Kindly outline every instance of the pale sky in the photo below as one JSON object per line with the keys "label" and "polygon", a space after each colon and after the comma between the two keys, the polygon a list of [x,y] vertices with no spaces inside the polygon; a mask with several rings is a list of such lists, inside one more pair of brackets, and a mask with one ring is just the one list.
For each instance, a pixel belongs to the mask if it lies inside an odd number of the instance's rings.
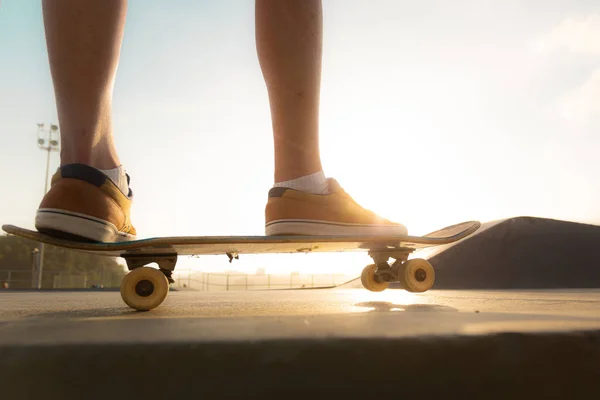
{"label": "pale sky", "polygon": [[[326,175],[335,177],[360,203],[387,218],[406,224],[410,233],[418,235],[466,220],[486,221],[524,215],[600,224],[600,12],[595,0],[581,1],[382,1],[324,0],[324,50],[321,107],[321,151]],[[254,38],[254,2],[250,0],[174,1],[130,0],[124,42],[114,95],[115,133],[121,159],[130,176],[135,197],[132,219],[141,237],[176,235],[264,235],[264,208],[273,174],[273,153],[268,98],[257,59]],[[35,211],[43,194],[46,156],[36,146],[36,122],[57,123],[39,0],[3,0],[0,5],[0,111],[4,141],[0,145],[0,170],[4,171],[0,210],[0,222],[32,228]],[[365,255],[245,256],[231,267],[251,271],[265,265],[268,271],[360,271],[369,260]],[[180,264],[201,269],[228,268],[225,257],[182,260]],[[52,172],[59,164],[56,152],[51,163]]]}

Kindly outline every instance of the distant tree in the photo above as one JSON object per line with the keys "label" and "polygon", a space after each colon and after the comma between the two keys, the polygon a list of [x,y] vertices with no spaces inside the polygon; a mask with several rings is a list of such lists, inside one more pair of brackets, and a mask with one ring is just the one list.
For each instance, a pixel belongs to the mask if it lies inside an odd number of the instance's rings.
{"label": "distant tree", "polygon": [[[125,266],[118,263],[115,257],[107,257],[46,245],[44,257],[42,288],[52,288],[57,274],[78,276],[85,277],[86,286],[99,285],[106,287],[114,287],[119,286],[122,278],[126,272]],[[3,234],[0,238],[0,271],[20,271],[22,276],[27,276],[31,277],[31,273],[34,260],[34,250],[39,247],[39,243],[15,236]],[[11,288],[31,288],[31,282],[25,279],[15,283],[11,283]]]}

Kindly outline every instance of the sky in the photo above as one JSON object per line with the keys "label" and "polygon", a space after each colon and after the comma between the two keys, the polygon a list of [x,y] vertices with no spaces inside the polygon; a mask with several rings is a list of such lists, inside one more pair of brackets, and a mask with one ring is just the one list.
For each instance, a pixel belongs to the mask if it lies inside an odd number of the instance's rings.
{"label": "sky", "polygon": [[[324,38],[320,120],[321,154],[326,175],[336,178],[360,204],[387,218],[406,224],[410,234],[420,235],[464,220],[488,221],[525,215],[600,225],[600,12],[594,1],[471,1],[323,0]],[[249,0],[175,1],[131,0],[112,105],[118,154],[130,176],[135,198],[131,217],[141,237],[184,235],[264,235],[264,208],[273,178],[273,148],[268,99],[257,58],[254,37],[254,2]],[[37,147],[37,123],[57,123],[52,83],[50,78],[40,0],[4,0],[0,4],[0,169],[4,188],[0,196],[0,222],[33,228],[35,211],[43,195],[47,155]],[[370,260],[364,254],[247,256],[230,266],[224,256],[181,261],[186,267],[203,270],[234,268],[248,272],[262,266],[268,271],[336,272],[359,271]],[[59,165],[58,153],[52,153],[51,174]]]}

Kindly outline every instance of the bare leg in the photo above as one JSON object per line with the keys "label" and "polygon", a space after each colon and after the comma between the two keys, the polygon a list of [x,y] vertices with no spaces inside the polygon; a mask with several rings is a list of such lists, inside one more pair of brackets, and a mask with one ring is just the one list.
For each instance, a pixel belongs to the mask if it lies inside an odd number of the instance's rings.
{"label": "bare leg", "polygon": [[321,0],[256,0],[256,38],[257,52],[269,95],[274,138],[275,168],[275,182],[286,181],[317,172],[322,170],[319,148],[319,109],[322,47],[322,7]]}
{"label": "bare leg", "polygon": [[127,4],[127,0],[43,0],[43,11],[47,45],[61,132],[61,164],[82,163],[101,169],[117,168],[120,164],[114,144],[111,112],[113,86],[120,53],[121,44],[124,28]]}

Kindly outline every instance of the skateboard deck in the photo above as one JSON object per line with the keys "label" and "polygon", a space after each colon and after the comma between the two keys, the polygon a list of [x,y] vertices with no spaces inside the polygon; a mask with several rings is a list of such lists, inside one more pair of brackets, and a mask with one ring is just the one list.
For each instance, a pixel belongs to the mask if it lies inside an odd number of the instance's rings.
{"label": "skateboard deck", "polygon": [[[3,225],[2,229],[7,233],[50,245],[100,255],[124,258],[130,271],[123,279],[120,289],[122,300],[134,310],[147,311],[159,306],[167,296],[178,256],[227,254],[230,262],[242,254],[333,252],[367,251],[374,263],[365,267],[361,275],[361,282],[366,289],[376,292],[385,290],[391,282],[398,282],[408,292],[424,292],[432,288],[435,278],[435,272],[432,265],[424,259],[408,259],[410,254],[420,249],[457,242],[478,230],[481,225],[478,221],[470,221],[446,227],[423,236],[397,235],[299,236],[188,236],[158,237],[125,242],[104,243],[100,242],[84,242],[61,239],[11,225]],[[146,266],[152,263],[158,264],[158,269]],[[389,259],[395,260],[390,264]]]}
{"label": "skateboard deck", "polygon": [[12,225],[3,225],[2,229],[7,233],[50,245],[99,255],[128,258],[129,256],[142,255],[148,256],[169,254],[182,255],[252,254],[267,253],[330,252],[365,251],[383,249],[401,249],[411,251],[439,245],[452,243],[468,236],[480,227],[479,221],[468,221],[441,229],[422,236],[399,235],[323,236],[183,236],[157,237],[124,242],[81,242],[57,238]]}

